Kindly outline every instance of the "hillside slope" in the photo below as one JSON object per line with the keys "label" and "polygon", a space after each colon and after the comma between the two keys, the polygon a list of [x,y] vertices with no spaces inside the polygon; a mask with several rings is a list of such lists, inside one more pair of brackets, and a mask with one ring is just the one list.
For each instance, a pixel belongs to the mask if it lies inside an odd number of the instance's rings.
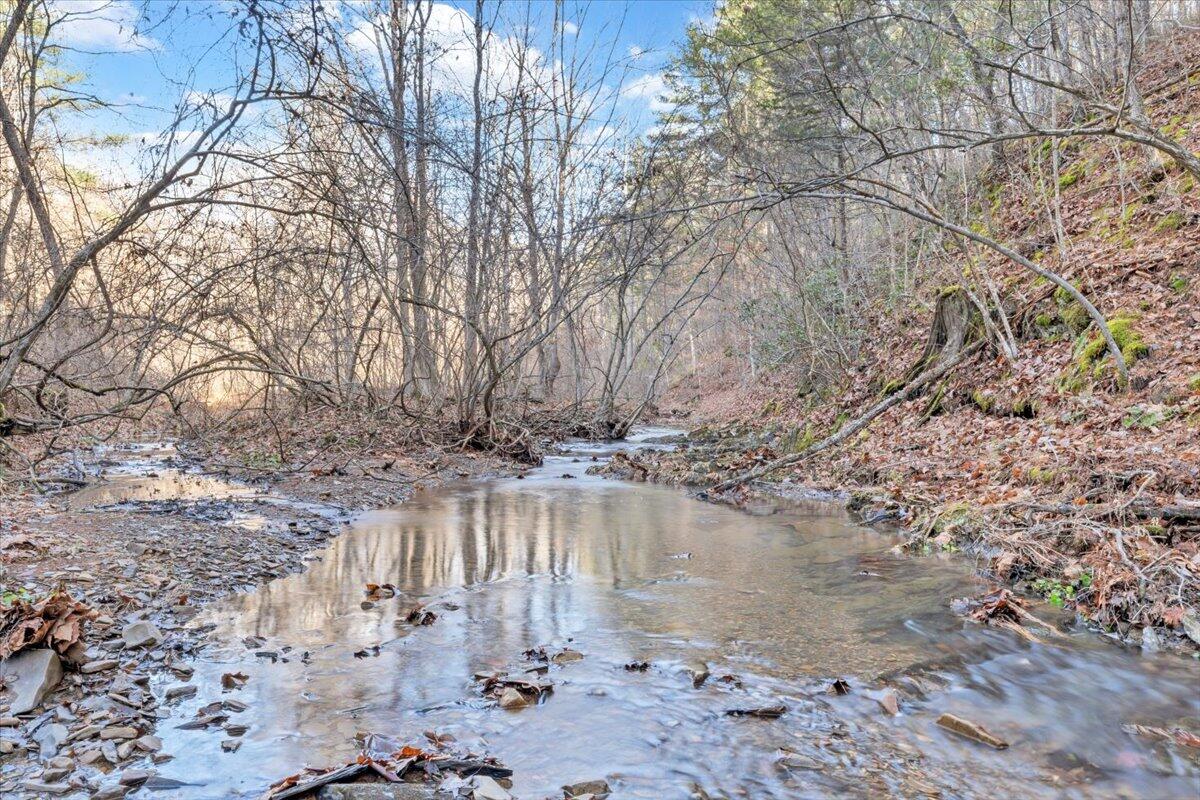
{"label": "hillside slope", "polygon": [[[971,547],[987,555],[996,578],[1026,581],[1025,586],[1109,626],[1148,625],[1184,632],[1185,621],[1199,641],[1200,559],[1200,187],[1174,164],[1155,164],[1139,147],[1100,137],[1059,141],[1061,161],[1054,185],[1043,166],[1052,143],[1038,140],[1010,153],[1009,174],[987,177],[990,207],[977,209],[976,225],[1073,282],[1106,316],[1129,364],[1130,385],[1119,382],[1093,325],[1066,293],[996,254],[984,255],[984,268],[1002,292],[1020,349],[1011,362],[989,348],[962,365],[945,382],[894,408],[839,446],[775,474],[775,478],[823,487],[860,490],[860,495],[901,506],[918,549]],[[670,391],[662,409],[706,424],[682,453],[648,466],[651,478],[706,485],[825,437],[900,385],[897,380],[923,350],[937,298],[955,290],[953,286],[928,286],[922,310],[867,308],[873,335],[839,390],[823,398],[808,395],[781,370],[747,386],[731,374],[710,373],[700,382],[718,388],[697,393],[692,379]],[[1200,152],[1200,37],[1192,35],[1176,59],[1155,64],[1146,84],[1165,84],[1167,76],[1185,76],[1147,98],[1146,113],[1163,129]]]}

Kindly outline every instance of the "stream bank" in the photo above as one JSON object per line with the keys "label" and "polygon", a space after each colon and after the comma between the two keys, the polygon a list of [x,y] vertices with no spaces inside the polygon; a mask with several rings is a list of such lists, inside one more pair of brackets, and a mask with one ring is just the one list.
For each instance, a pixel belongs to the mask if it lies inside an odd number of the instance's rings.
{"label": "stream bank", "polygon": [[[360,469],[249,470],[210,454],[199,456],[163,440],[93,447],[70,466],[87,477],[79,490],[39,496],[24,494],[4,499],[5,514],[0,523],[0,588],[8,599],[41,598],[60,588],[95,611],[79,646],[61,660],[65,673],[60,683],[43,697],[34,714],[12,714],[12,692],[0,696],[0,793],[8,795],[90,797],[98,776],[166,761],[156,731],[166,706],[188,695],[192,659],[206,632],[189,624],[208,603],[305,569],[362,509],[401,503],[448,480],[500,474],[512,469],[504,460],[431,448],[386,458],[363,456]],[[166,680],[183,684],[170,698],[150,690],[151,684]],[[12,684],[15,670],[8,664],[1,672]]]}
{"label": "stream bank", "polygon": [[[858,463],[856,458],[838,455],[834,467],[821,460],[720,493],[710,491],[714,486],[811,444],[812,436],[797,440],[795,430],[785,426],[734,424],[704,425],[671,439],[677,446],[670,450],[621,454],[597,468],[599,475],[685,487],[707,500],[739,506],[765,499],[825,499],[845,506],[860,523],[903,533],[902,547],[912,554],[967,553],[983,576],[1027,596],[1076,612],[1101,632],[1152,651],[1167,647],[1200,658],[1200,609],[1196,604],[1198,590],[1200,507],[1195,499],[1178,494],[1172,505],[1147,507],[1139,500],[1133,477],[1123,485],[1063,499],[1036,495],[1021,495],[1000,483],[990,490],[980,454],[957,470],[940,465],[916,443],[905,467],[917,475],[935,473],[938,480],[864,482],[845,462]],[[1032,470],[1027,480],[1041,481],[1040,472]]]}

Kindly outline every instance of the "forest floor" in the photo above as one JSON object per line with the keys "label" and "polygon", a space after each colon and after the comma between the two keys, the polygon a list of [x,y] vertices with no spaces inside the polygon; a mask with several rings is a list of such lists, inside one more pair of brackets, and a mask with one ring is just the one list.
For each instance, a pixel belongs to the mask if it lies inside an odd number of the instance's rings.
{"label": "forest floor", "polygon": [[[48,487],[58,478],[87,484],[78,490],[48,493],[18,492],[4,498],[5,515],[0,521],[0,583],[6,598],[0,617],[0,655],[7,655],[27,635],[6,612],[19,607],[39,609],[42,618],[66,623],[50,632],[64,661],[74,665],[29,719],[0,698],[0,754],[6,758],[0,793],[19,790],[57,794],[90,790],[81,763],[130,776],[126,790],[147,779],[147,764],[163,759],[154,732],[161,709],[149,683],[170,683],[164,704],[195,694],[186,660],[195,653],[208,630],[186,624],[209,602],[297,571],[361,509],[390,506],[447,481],[513,472],[512,461],[364,432],[298,443],[293,430],[281,452],[248,450],[245,442],[271,440],[242,431],[208,440],[217,444],[176,448],[168,441],[83,448],[40,465]],[[71,756],[39,760],[38,750],[55,749],[69,740]],[[37,603],[59,589],[69,594],[72,604]]]}

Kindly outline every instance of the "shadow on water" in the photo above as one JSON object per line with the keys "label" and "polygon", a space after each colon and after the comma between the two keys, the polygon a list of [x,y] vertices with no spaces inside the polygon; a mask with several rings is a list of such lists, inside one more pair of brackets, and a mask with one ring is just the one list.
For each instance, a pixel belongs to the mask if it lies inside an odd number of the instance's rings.
{"label": "shadow on water", "polygon": [[[196,622],[218,625],[193,678],[202,690],[159,728],[174,760],[161,769],[166,776],[203,784],[178,790],[180,798],[254,796],[270,782],[310,764],[321,767],[354,758],[357,733],[376,732],[416,742],[425,730],[450,734],[516,769],[514,793],[521,798],[558,797],[561,784],[607,776],[617,798],[687,798],[700,786],[712,796],[752,798],[918,796],[935,788],[952,797],[1192,797],[1200,770],[1172,745],[1129,737],[1121,723],[1197,726],[1200,667],[1171,656],[1144,658],[1082,633],[1063,646],[1039,645],[964,622],[948,611],[948,600],[981,588],[963,561],[895,557],[890,537],[855,526],[837,509],[815,504],[760,517],[697,501],[674,489],[609,481],[584,474],[592,459],[614,449],[589,445],[520,478],[460,485],[423,494],[402,507],[365,514],[306,571],[219,603]],[[543,704],[517,712],[491,707],[474,690],[473,672],[514,664],[527,647],[569,644],[586,658],[551,671],[556,689]],[[236,753],[221,752],[223,733],[174,729],[200,706],[230,695],[251,706],[237,721],[251,725]],[[933,723],[943,711],[978,720],[1013,744],[999,753],[945,733]],[[868,694],[886,678],[901,689],[902,714],[889,718]],[[779,721],[728,717],[724,710],[782,703],[790,710]],[[429,627],[412,628],[402,618],[415,601],[425,601],[440,617]],[[400,595],[364,606],[364,583],[394,583]],[[234,670],[251,676],[243,689],[223,695],[219,677]],[[708,663],[714,677],[697,690],[686,670],[699,661]],[[856,689],[844,697],[825,693],[831,678],[846,677]],[[622,669],[634,659],[652,663],[645,673]],[[357,658],[353,653],[377,645],[379,655]],[[727,674],[739,678],[741,687],[717,679]]]}

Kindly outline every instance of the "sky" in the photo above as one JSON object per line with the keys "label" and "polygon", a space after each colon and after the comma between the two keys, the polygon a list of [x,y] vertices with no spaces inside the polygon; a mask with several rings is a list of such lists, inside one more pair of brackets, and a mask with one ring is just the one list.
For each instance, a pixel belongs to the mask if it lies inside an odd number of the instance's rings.
{"label": "sky", "polygon": [[[167,123],[170,109],[191,89],[218,92],[227,87],[234,72],[223,47],[213,44],[228,27],[231,12],[240,6],[216,0],[54,0],[58,9],[70,15],[60,29],[60,41],[65,47],[64,66],[83,76],[86,87],[101,100],[116,105],[73,123],[79,132],[151,136]],[[662,71],[690,22],[710,18],[713,0],[594,0],[567,4],[570,22],[563,28],[584,42],[612,42],[630,65],[619,92],[620,114],[636,134],[655,124],[655,112],[664,109]],[[502,36],[511,32],[512,19],[522,13],[525,0],[510,0],[502,5],[496,33]],[[352,0],[324,0],[324,5],[347,18],[362,18],[362,4]],[[454,9],[471,13],[474,0],[449,0],[439,4],[442,18],[455,18]],[[542,0],[535,10],[547,16],[552,10],[548,0]]]}

